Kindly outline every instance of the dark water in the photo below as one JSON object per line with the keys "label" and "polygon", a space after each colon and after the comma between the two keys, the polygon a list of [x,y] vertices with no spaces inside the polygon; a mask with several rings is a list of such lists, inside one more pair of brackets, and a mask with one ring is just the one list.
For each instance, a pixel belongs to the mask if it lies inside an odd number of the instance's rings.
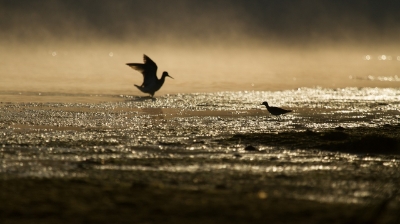
{"label": "dark water", "polygon": [[[396,193],[400,186],[400,147],[395,143],[394,149],[386,154],[385,145],[375,147],[374,154],[363,151],[364,145],[358,145],[357,153],[343,151],[340,144],[329,148],[318,146],[317,141],[324,143],[321,133],[332,130],[345,130],[363,136],[371,132],[379,133],[382,128],[399,143],[400,100],[400,89],[388,88],[348,88],[338,89],[302,88],[293,90],[271,92],[265,91],[182,94],[158,96],[154,99],[143,97],[116,95],[101,96],[100,100],[90,95],[75,95],[76,98],[97,99],[90,103],[13,103],[3,101],[0,106],[0,179],[33,177],[56,178],[96,178],[185,189],[225,189],[233,191],[257,191],[260,198],[270,197],[302,199],[331,203],[370,203],[389,199],[399,204],[400,198]],[[279,119],[272,116],[259,104],[267,100],[271,105],[295,110]],[[46,97],[53,99],[64,96],[48,93]],[[17,98],[32,97],[11,93],[6,93]],[[306,141],[304,133],[315,133],[308,136]],[[292,138],[289,145],[286,138]]]}

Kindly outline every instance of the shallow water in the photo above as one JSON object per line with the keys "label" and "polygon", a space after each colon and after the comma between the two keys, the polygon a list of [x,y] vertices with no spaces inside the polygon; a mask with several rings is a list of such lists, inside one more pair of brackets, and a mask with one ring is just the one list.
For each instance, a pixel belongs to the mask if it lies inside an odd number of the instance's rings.
{"label": "shallow water", "polygon": [[[3,100],[0,105],[0,178],[44,177],[49,178],[99,178],[108,180],[186,189],[223,189],[233,191],[260,192],[260,197],[290,198],[312,200],[323,202],[356,203],[378,202],[389,199],[399,204],[400,198],[396,193],[400,186],[400,157],[398,153],[347,153],[337,149],[324,150],[311,144],[306,149],[302,138],[289,146],[275,142],[257,141],[251,143],[233,136],[249,136],[253,134],[276,134],[277,138],[283,138],[279,133],[321,133],[341,127],[348,131],[359,128],[376,129],[384,127],[398,127],[400,122],[400,89],[388,88],[345,88],[341,89],[301,88],[294,90],[268,92],[263,91],[178,94],[159,96],[155,99],[123,95],[65,95],[54,93],[47,94],[3,92],[0,96]],[[293,112],[279,118],[273,117],[259,104],[267,100],[270,105],[293,109]],[[250,143],[256,150],[244,150]],[[399,138],[399,133],[392,133],[395,137]],[[26,102],[32,100],[39,103]]]}

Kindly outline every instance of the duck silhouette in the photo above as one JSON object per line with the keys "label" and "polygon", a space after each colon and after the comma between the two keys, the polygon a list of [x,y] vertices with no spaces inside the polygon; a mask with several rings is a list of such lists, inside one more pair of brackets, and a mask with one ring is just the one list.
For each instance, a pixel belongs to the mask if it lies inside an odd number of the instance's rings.
{"label": "duck silhouette", "polygon": [[141,92],[150,94],[152,98],[153,97],[154,97],[155,92],[159,90],[163,85],[166,77],[169,77],[173,79],[166,71],[163,72],[161,77],[159,80],[156,74],[157,72],[157,68],[158,68],[155,62],[146,55],[144,53],[143,58],[144,63],[143,64],[139,63],[129,63],[125,64],[127,65],[143,74],[143,83],[139,86],[135,84],[135,85]]}

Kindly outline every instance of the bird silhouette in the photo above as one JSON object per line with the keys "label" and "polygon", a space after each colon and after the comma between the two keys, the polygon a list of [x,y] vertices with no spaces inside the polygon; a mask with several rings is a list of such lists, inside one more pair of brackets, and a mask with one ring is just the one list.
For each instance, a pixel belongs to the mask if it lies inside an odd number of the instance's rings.
{"label": "bird silhouette", "polygon": [[285,114],[291,112],[292,112],[292,110],[288,110],[277,107],[271,107],[267,104],[269,103],[265,101],[260,105],[265,105],[268,111],[273,115],[278,116],[278,119],[280,115]]}
{"label": "bird silhouette", "polygon": [[141,92],[150,94],[152,98],[153,97],[154,97],[155,92],[159,90],[163,85],[166,77],[169,77],[173,79],[168,73],[169,72],[164,71],[160,79],[158,79],[156,74],[157,72],[157,68],[158,68],[155,62],[148,57],[148,56],[144,54],[143,59],[144,63],[143,64],[139,63],[129,63],[125,64],[136,70],[142,73],[144,78],[143,83],[139,86],[135,84],[135,85]]}

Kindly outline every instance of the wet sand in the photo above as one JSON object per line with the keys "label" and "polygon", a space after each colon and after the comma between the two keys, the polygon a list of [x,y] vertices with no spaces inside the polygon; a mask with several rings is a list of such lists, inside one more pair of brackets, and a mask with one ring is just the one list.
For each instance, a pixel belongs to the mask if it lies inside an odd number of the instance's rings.
{"label": "wet sand", "polygon": [[[334,91],[303,89],[298,95],[291,92],[244,92],[161,96],[154,100],[137,96],[115,95],[99,96],[50,94],[44,101],[26,102],[26,98],[9,94],[0,105],[0,156],[2,160],[0,168],[0,220],[4,223],[185,223],[278,223],[398,223],[400,203],[399,187],[400,137],[398,90],[384,90],[368,89],[360,90],[346,89]],[[295,111],[279,119],[270,115],[256,103],[265,98],[270,99],[275,104],[289,107]],[[374,99],[370,97],[372,91],[381,91]]]}
{"label": "wet sand", "polygon": [[314,201],[288,199],[281,196],[275,196],[273,192],[268,192],[257,190],[235,192],[220,186],[208,191],[198,190],[188,190],[165,187],[161,185],[150,185],[134,183],[124,183],[107,180],[81,178],[77,179],[12,179],[0,181],[1,188],[0,199],[2,200],[0,217],[3,223],[140,223],[258,223],[395,223],[399,222],[398,207],[390,207],[391,199],[380,203],[367,205],[312,202]]}

